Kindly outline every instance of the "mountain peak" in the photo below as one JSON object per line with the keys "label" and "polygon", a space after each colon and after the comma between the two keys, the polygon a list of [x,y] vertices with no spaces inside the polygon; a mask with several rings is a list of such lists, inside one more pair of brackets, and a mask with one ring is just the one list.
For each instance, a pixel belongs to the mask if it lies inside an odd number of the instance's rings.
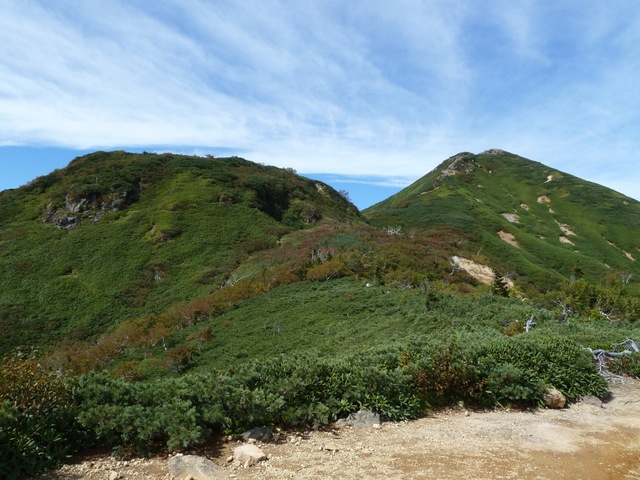
{"label": "mountain peak", "polygon": [[469,152],[461,152],[451,157],[444,162],[446,166],[442,171],[438,179],[443,179],[443,178],[461,173],[470,173],[475,170],[476,166],[475,161],[476,155]]}
{"label": "mountain peak", "polygon": [[496,148],[491,148],[480,153],[480,155],[488,154],[493,155],[507,155],[511,153],[504,150]]}
{"label": "mountain peak", "polygon": [[[454,243],[466,245],[467,253],[479,258],[496,271],[516,271],[521,284],[542,290],[551,288],[555,281],[571,276],[572,268],[579,263],[590,279],[604,278],[609,272],[637,272],[637,266],[634,253],[640,250],[633,232],[640,228],[640,205],[607,188],[558,171],[542,164],[499,149],[491,149],[479,154],[463,152],[449,158],[434,170],[392,197],[366,210],[365,217],[376,226],[399,225],[407,229],[421,229],[439,234],[446,228],[465,240]],[[464,251],[455,251],[456,256],[464,257]],[[567,228],[572,232],[571,239],[566,235]]]}

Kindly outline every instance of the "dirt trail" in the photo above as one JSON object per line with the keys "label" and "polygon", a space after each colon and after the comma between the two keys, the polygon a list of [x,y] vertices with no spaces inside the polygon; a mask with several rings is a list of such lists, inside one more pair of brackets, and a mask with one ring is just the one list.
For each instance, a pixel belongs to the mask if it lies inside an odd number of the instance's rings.
{"label": "dirt trail", "polygon": [[[415,421],[403,423],[384,423],[380,429],[363,429],[347,428],[305,433],[296,441],[295,433],[285,441],[260,446],[270,459],[254,467],[244,468],[225,462],[239,442],[223,442],[211,446],[208,457],[223,467],[230,479],[332,479],[336,478],[371,479],[554,479],[580,480],[640,479],[640,381],[627,379],[624,385],[612,385],[613,398],[602,407],[581,403],[562,410],[536,410],[520,412],[496,411],[476,412],[459,409],[443,412]],[[130,479],[145,478],[170,479],[165,458],[120,462],[107,458],[95,458],[64,467],[59,471],[44,478],[48,480],[71,479],[101,480],[110,478]],[[338,449],[334,453],[321,448],[330,444]]]}

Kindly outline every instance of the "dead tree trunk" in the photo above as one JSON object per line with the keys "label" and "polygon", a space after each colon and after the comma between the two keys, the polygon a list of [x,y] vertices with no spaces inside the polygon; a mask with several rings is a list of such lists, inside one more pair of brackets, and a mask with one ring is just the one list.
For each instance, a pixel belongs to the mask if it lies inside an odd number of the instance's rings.
{"label": "dead tree trunk", "polygon": [[618,344],[612,345],[612,349],[624,348],[623,350],[617,351],[609,351],[602,349],[597,349],[595,350],[588,348],[594,359],[598,364],[598,371],[609,381],[622,378],[615,375],[610,372],[607,367],[608,361],[627,355],[640,352],[640,347],[631,339],[627,338],[622,342]]}
{"label": "dead tree trunk", "polygon": [[525,327],[525,331],[528,333],[535,324],[536,326],[535,318],[533,314],[532,314],[529,320],[527,320]]}

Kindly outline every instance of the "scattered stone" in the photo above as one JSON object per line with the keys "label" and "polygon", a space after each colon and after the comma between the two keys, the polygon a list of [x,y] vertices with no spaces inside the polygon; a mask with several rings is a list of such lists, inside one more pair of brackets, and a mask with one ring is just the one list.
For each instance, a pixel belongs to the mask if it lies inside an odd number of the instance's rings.
{"label": "scattered stone", "polygon": [[268,442],[272,440],[273,434],[270,429],[265,426],[261,427],[257,427],[247,431],[242,434],[243,440],[247,441],[250,439],[252,439],[263,442]]}
{"label": "scattered stone", "polygon": [[177,455],[170,458],[168,462],[169,469],[174,479],[183,479],[190,478],[193,480],[220,480],[226,478],[225,472],[213,462],[203,457],[192,455]]}
{"label": "scattered stone", "polygon": [[117,480],[121,477],[120,476],[117,472],[113,471],[110,471],[108,477],[109,480]]}
{"label": "scattered stone", "polygon": [[374,423],[372,426],[372,428],[377,430],[381,429],[381,425],[378,423]]}
{"label": "scattered stone", "polygon": [[599,398],[590,395],[590,396],[583,397],[581,400],[582,403],[602,408],[603,406],[603,402]]}
{"label": "scattered stone", "polygon": [[323,445],[322,450],[331,452],[335,452],[339,451],[339,448],[334,443],[331,443]]}
{"label": "scattered stone", "polygon": [[543,398],[546,404],[549,408],[556,409],[560,409],[565,407],[566,403],[566,397],[560,391],[553,387],[546,390]]}
{"label": "scattered stone", "polygon": [[254,438],[249,438],[247,441],[247,443],[252,444],[256,444],[257,442],[258,441]]}
{"label": "scattered stone", "polygon": [[235,448],[233,454],[234,460],[246,466],[250,466],[267,459],[265,453],[259,448],[255,445],[247,444]]}

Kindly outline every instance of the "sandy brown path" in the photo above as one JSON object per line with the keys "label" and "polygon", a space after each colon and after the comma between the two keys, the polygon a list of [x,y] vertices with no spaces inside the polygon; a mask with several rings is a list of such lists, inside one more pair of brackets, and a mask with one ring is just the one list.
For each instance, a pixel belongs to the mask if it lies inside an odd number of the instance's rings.
{"label": "sandy brown path", "polygon": [[[370,479],[536,479],[598,480],[611,479],[640,479],[640,381],[627,379],[624,385],[612,385],[613,399],[602,407],[581,403],[562,410],[468,412],[462,409],[443,412],[416,421],[396,424],[386,423],[379,429],[342,428],[296,435],[292,434],[284,442],[259,445],[270,458],[256,466],[244,468],[225,461],[239,442],[218,443],[211,459],[223,467],[229,478],[246,479],[333,479],[337,478]],[[147,478],[170,479],[165,458],[130,462],[117,462],[109,458],[93,458],[78,464],[66,466],[46,479],[130,479]],[[328,445],[338,450],[333,452],[321,449]]]}

